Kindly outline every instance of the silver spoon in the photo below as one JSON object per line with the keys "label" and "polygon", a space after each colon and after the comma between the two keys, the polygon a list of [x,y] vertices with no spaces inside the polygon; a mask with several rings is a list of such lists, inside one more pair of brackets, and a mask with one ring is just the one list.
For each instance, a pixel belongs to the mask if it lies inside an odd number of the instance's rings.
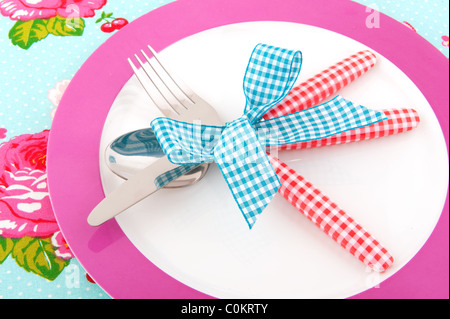
{"label": "silver spoon", "polygon": [[[164,154],[160,146],[152,129],[146,128],[127,133],[117,138],[109,144],[105,151],[105,160],[109,169],[118,176],[126,180],[137,172],[153,163],[156,159],[161,158]],[[165,188],[178,188],[188,186],[199,181],[207,172],[209,164],[202,164],[185,174],[180,176],[166,185]]]}

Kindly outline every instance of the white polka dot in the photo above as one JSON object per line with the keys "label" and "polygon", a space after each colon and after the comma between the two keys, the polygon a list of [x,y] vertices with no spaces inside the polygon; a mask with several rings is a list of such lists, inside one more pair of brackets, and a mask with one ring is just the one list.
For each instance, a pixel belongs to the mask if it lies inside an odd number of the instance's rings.
{"label": "white polka dot", "polygon": [[[53,35],[33,44],[29,50],[24,50],[12,45],[7,35],[14,22],[5,17],[0,17],[0,53],[1,57],[0,80],[0,126],[8,129],[8,138],[21,134],[38,132],[51,127],[50,111],[53,107],[48,98],[48,91],[63,79],[70,79],[94,50],[112,35],[102,32],[95,22],[102,10],[113,12],[115,17],[124,17],[130,21],[159,6],[173,1],[171,0],[143,1],[133,3],[124,0],[118,1],[110,0],[107,5],[96,13],[96,17],[85,19],[86,25],[83,35],[78,37],[58,37]],[[448,4],[444,1],[376,0],[356,0],[363,5],[375,5],[384,13],[401,22],[407,21],[423,36],[448,57],[450,48],[443,46],[441,36],[448,35]],[[53,282],[47,281],[34,274],[26,272],[13,261],[8,264],[9,256],[0,268],[0,283],[4,288],[0,290],[0,298],[7,298],[11,296],[43,298],[69,297],[74,298],[99,298],[108,297],[98,286],[90,284],[79,289],[68,289],[64,282],[64,273]],[[71,264],[77,264],[75,259]]]}

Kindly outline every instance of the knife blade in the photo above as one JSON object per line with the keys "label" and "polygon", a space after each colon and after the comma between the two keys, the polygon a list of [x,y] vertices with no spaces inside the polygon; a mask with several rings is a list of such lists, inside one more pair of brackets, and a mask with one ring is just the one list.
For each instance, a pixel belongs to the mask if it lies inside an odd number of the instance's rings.
{"label": "knife blade", "polygon": [[197,167],[199,165],[179,165],[171,163],[166,156],[158,159],[148,166],[135,174],[109,194],[92,210],[87,219],[90,226],[98,226],[110,219],[121,213],[138,202],[139,202],[163,187],[171,181]]}

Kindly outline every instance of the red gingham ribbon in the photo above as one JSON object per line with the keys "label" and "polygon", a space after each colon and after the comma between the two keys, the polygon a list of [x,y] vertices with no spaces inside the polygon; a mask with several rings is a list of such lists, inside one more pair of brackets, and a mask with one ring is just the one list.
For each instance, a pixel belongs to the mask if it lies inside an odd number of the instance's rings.
{"label": "red gingham ribbon", "polygon": [[[393,262],[393,258],[385,248],[361,226],[319,190],[286,164],[269,154],[269,158],[282,184],[278,192],[304,215],[334,240],[369,267],[378,272],[384,272]],[[355,80],[372,68],[376,62],[376,56],[370,51],[366,50],[351,56],[311,78],[293,89],[283,101],[269,112],[265,114],[264,119],[281,116],[302,110],[317,105]],[[381,137],[408,131],[416,127],[420,120],[416,111],[411,109],[403,109],[399,110],[383,110],[388,119],[369,126],[352,130],[319,140],[280,146],[279,150],[287,150],[308,148],[347,143]]]}

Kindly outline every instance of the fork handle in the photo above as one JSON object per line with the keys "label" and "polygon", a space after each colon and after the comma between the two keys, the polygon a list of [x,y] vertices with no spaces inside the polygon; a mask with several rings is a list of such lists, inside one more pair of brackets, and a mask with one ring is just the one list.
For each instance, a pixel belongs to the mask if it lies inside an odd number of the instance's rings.
{"label": "fork handle", "polygon": [[367,231],[326,196],[303,177],[299,175],[296,171],[272,155],[268,154],[270,161],[282,184],[278,192],[311,221],[336,242],[365,264],[377,272],[384,272],[393,264],[393,258],[389,252],[371,235]]}

